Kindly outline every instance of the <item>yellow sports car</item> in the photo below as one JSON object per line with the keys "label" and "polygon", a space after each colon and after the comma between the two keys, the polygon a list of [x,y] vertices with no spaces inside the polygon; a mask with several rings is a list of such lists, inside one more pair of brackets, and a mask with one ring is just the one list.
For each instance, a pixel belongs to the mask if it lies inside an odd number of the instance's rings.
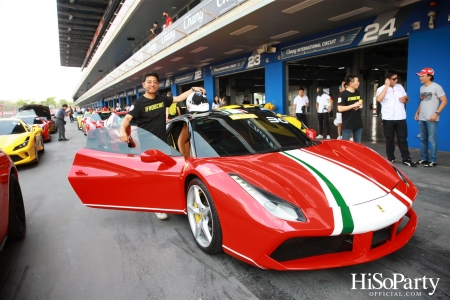
{"label": "yellow sports car", "polygon": [[12,160],[16,165],[34,162],[38,163],[39,157],[39,151],[44,152],[44,146],[42,133],[42,129],[37,125],[30,125],[17,118],[7,118],[5,119],[0,119],[0,148],[9,155]]}
{"label": "yellow sports car", "polygon": [[79,114],[77,117],[77,125],[79,130],[83,130],[84,126],[84,121],[91,116],[91,113],[87,112],[83,113],[85,114]]}

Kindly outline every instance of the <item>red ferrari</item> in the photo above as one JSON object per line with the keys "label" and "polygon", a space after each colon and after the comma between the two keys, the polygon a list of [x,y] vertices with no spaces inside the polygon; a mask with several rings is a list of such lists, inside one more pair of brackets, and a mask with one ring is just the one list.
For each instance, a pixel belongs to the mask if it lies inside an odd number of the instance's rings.
{"label": "red ferrari", "polygon": [[25,236],[26,230],[26,221],[24,205],[20,185],[18,179],[18,175],[17,170],[14,164],[7,154],[5,154],[0,148],[0,251],[2,250],[7,240],[12,241],[20,240]]}
{"label": "red ferrari", "polygon": [[84,120],[84,124],[83,131],[86,136],[88,131],[96,128],[100,128],[104,126],[104,124],[105,120],[109,118],[111,114],[111,112],[94,112],[88,117]]}
{"label": "red ferrari", "polygon": [[[211,254],[223,251],[245,262],[264,269],[299,270],[339,267],[372,261],[402,248],[413,235],[417,225],[417,217],[412,208],[418,190],[402,171],[372,150],[360,144],[341,140],[313,141],[296,127],[272,113],[254,109],[231,109],[176,117],[167,123],[167,140],[163,141],[138,127],[131,131],[128,145],[119,147],[113,143],[98,142],[98,135],[88,136],[88,146],[78,151],[69,174],[70,183],[85,206],[96,208],[186,214],[194,239],[203,251]],[[133,186],[133,189],[100,190],[96,195],[97,186]]]}

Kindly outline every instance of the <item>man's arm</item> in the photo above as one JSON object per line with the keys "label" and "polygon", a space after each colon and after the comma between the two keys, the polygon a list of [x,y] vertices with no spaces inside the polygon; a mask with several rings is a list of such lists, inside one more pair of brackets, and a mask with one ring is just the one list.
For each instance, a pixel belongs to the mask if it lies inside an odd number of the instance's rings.
{"label": "man's arm", "polygon": [[359,108],[362,104],[361,102],[357,101],[355,101],[355,103],[351,105],[346,106],[340,105],[337,106],[338,111],[341,112],[349,111],[349,110],[358,108],[359,110]]}
{"label": "man's arm", "polygon": [[330,98],[329,101],[330,101],[330,105],[328,109],[329,114],[331,111],[332,111],[334,102],[333,99]]}
{"label": "man's arm", "polygon": [[381,102],[383,101],[385,97],[387,92],[390,85],[390,80],[388,77],[385,81],[385,83],[384,88],[380,94],[376,96],[376,100],[377,102]]}
{"label": "man's arm", "polygon": [[438,117],[439,116],[438,113],[440,114],[445,107],[447,105],[448,101],[445,95],[442,96],[438,99],[442,101],[441,102],[436,112],[430,117],[430,121],[432,122],[436,121],[436,120]]}
{"label": "man's arm", "polygon": [[295,103],[294,102],[293,109],[293,115],[295,118],[296,114],[296,108],[297,104]]}
{"label": "man's arm", "polygon": [[202,88],[198,87],[192,87],[191,89],[177,96],[173,97],[173,101],[174,103],[181,102],[187,99],[188,96],[195,91],[200,91],[204,94],[206,94],[206,90]]}
{"label": "man's arm", "polygon": [[319,104],[316,100],[316,111],[318,111]]}
{"label": "man's arm", "polygon": [[124,142],[128,142],[128,135],[126,134],[126,130],[130,123],[133,118],[134,117],[128,114],[123,118],[123,120],[121,124],[120,130],[120,134],[119,136],[121,141]]}

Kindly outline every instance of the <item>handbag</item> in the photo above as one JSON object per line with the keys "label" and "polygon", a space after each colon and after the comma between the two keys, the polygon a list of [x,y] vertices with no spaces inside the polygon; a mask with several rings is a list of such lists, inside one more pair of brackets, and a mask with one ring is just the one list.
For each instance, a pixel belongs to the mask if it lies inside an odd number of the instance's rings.
{"label": "handbag", "polygon": [[63,122],[64,126],[66,123],[66,121],[64,119]]}

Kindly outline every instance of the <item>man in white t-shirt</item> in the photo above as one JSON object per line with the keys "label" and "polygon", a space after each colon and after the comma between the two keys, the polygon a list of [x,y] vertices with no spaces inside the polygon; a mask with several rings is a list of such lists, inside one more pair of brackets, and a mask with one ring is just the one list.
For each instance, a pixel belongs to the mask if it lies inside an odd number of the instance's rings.
{"label": "man in white t-shirt", "polygon": [[306,109],[309,105],[309,101],[308,97],[304,94],[304,88],[300,87],[298,91],[298,95],[294,98],[293,115],[295,117],[300,121],[306,126],[307,126],[307,120]]}
{"label": "man in white t-shirt", "polygon": [[[328,139],[330,139],[330,134],[331,130],[329,122],[329,114],[331,111],[333,106],[333,102],[328,94],[323,92],[323,88],[318,86],[317,91],[318,95],[316,101],[316,109],[318,114],[319,128],[319,135],[317,135],[317,138],[320,139],[324,136]],[[324,134],[322,135],[324,128],[325,130]]]}
{"label": "man in white t-shirt", "polygon": [[388,70],[385,74],[385,84],[378,88],[376,94],[376,100],[382,104],[382,121],[384,133],[386,140],[386,151],[387,159],[393,163],[395,160],[394,152],[395,154],[395,136],[397,136],[397,144],[402,157],[402,163],[410,167],[416,167],[416,164],[411,161],[407,138],[407,128],[405,104],[409,102],[409,99],[402,85],[398,84],[398,73],[394,70]]}
{"label": "man in white t-shirt", "polygon": [[[416,75],[420,76],[420,81],[424,84],[420,88],[420,102],[419,107],[415,115],[415,120],[419,121],[420,130],[421,154],[421,159],[416,163],[421,164],[425,167],[433,167],[437,166],[437,129],[441,113],[447,104],[448,102],[447,98],[443,89],[440,85],[434,82],[434,69],[426,67],[418,73]],[[430,153],[428,153],[428,143],[430,143]]]}

